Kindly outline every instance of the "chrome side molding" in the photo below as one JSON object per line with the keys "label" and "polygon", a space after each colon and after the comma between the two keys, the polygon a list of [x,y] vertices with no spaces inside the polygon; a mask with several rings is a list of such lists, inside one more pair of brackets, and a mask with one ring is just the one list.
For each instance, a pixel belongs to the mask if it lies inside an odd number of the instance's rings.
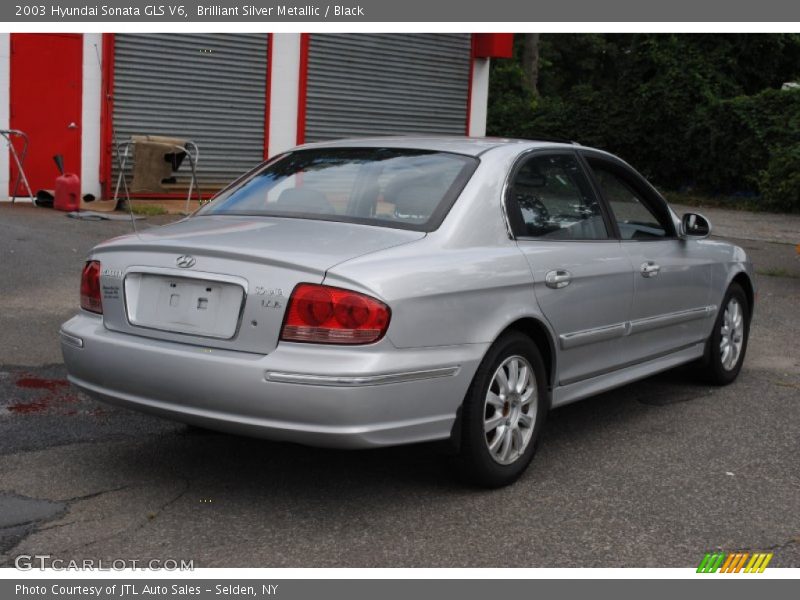
{"label": "chrome side molding", "polygon": [[626,335],[628,327],[628,323],[620,323],[614,325],[566,334],[559,335],[561,348],[568,349],[584,345],[608,340]]}
{"label": "chrome side molding", "polygon": [[425,370],[392,373],[364,376],[335,376],[312,374],[266,371],[265,376],[266,381],[278,383],[286,383],[306,385],[345,387],[354,387],[382,385],[427,379],[455,376],[460,370],[460,366],[445,367]]}
{"label": "chrome side molding", "polygon": [[684,322],[708,317],[715,313],[717,306],[706,306],[703,307],[670,313],[642,319],[635,320],[630,322],[631,329],[630,333],[638,333],[677,324]]}
{"label": "chrome side molding", "polygon": [[589,344],[670,326],[693,320],[706,318],[715,315],[717,308],[714,304],[702,307],[654,316],[592,329],[585,330],[559,335],[559,341],[561,348],[565,350]]}

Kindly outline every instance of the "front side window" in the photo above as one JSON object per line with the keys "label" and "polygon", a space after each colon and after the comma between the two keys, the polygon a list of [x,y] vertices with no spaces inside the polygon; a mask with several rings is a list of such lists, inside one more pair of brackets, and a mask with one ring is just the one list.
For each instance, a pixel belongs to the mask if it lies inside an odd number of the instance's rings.
{"label": "front side window", "polygon": [[379,148],[329,148],[303,150],[292,152],[268,164],[232,188],[221,193],[211,204],[199,211],[199,215],[243,215],[306,218],[361,223],[424,231],[437,228],[479,163],[473,157],[434,151]]}
{"label": "front side window", "polygon": [[632,186],[610,168],[604,167],[602,163],[588,159],[596,180],[612,211],[622,240],[637,240],[660,239],[668,236],[667,229],[645,202],[642,195]]}
{"label": "front side window", "polygon": [[558,240],[599,240],[608,239],[608,234],[600,206],[575,156],[568,154],[536,155],[526,160],[515,172],[510,183],[508,200],[510,214],[515,215],[517,222],[517,234],[523,237]]}

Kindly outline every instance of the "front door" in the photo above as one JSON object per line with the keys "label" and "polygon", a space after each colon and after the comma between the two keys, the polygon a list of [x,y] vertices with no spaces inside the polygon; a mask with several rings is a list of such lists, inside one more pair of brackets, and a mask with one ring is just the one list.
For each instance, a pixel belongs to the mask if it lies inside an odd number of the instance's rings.
{"label": "front door", "polygon": [[624,165],[600,157],[587,155],[587,161],[597,184],[611,209],[624,251],[629,258],[634,274],[634,300],[630,316],[629,340],[625,347],[626,360],[631,362],[644,360],[676,351],[704,340],[708,330],[704,320],[715,316],[715,307],[710,306],[711,284],[711,263],[709,258],[691,250],[694,242],[679,239],[672,217],[664,200],[637,175]]}
{"label": "front door", "polygon": [[[81,130],[83,41],[81,34],[11,34],[10,87],[10,127],[25,132],[30,140],[24,167],[32,190],[53,189],[55,180],[59,173],[53,159],[53,155],[63,155],[66,171],[80,175],[81,163]],[[13,193],[17,174],[15,162],[10,160],[10,194]],[[19,153],[22,149],[22,142],[17,138],[14,144]],[[17,194],[25,194],[20,185]]]}
{"label": "front door", "polygon": [[609,217],[603,210],[574,151],[558,153],[534,153],[521,161],[512,175],[506,200],[508,213],[519,247],[527,258],[533,275],[535,299],[557,336],[559,348],[558,368],[560,385],[565,385],[608,372],[621,366],[621,350],[633,294],[633,279],[630,262],[619,241],[612,236]]}

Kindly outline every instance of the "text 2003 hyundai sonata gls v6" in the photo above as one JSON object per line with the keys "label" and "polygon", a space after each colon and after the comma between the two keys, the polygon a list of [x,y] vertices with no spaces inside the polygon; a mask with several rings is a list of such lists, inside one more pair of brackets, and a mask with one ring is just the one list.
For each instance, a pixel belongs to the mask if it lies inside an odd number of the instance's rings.
{"label": "text 2003 hyundai sonata gls v6", "polygon": [[713,384],[729,383],[738,375],[745,353],[754,297],[751,266],[740,247],[708,239],[709,223],[694,213],[678,219],[655,189],[625,163],[604,152],[569,144],[462,138],[391,138],[307,145],[274,158],[230,186],[194,215],[175,224],[104,242],[92,250],[81,280],[81,313],[62,326],[61,341],[70,381],[97,398],[206,427],[322,446],[371,447],[451,438],[465,471],[484,485],[503,485],[516,479],[531,461],[547,410],[690,361],[700,361]]}

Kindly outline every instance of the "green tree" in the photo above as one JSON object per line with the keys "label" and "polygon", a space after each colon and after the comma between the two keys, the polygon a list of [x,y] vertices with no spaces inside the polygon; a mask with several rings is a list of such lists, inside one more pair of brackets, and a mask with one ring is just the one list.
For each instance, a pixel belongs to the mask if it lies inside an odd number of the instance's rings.
{"label": "green tree", "polygon": [[[539,41],[537,98],[521,65],[525,46],[522,36],[518,36],[515,59],[494,62],[491,76],[488,132],[492,135],[523,137],[561,137],[604,148],[631,162],[658,185],[672,190],[692,186],[707,192],[759,193],[767,180],[764,175],[776,150],[799,142],[798,94],[778,91],[784,82],[797,80],[800,70],[800,34],[541,34]],[[771,190],[777,189],[773,179],[786,171],[789,158],[773,161]],[[794,205],[800,211],[800,198]]]}

